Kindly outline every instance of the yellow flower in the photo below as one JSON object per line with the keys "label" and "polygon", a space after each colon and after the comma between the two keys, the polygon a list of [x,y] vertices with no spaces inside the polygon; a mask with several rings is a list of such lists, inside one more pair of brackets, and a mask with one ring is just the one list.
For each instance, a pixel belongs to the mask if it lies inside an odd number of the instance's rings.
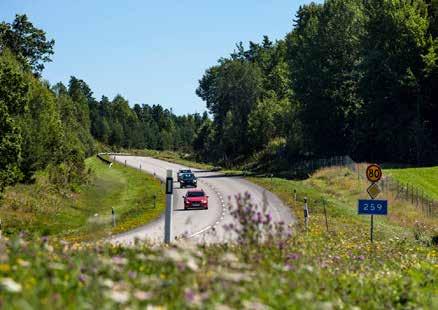
{"label": "yellow flower", "polygon": [[11,271],[9,270],[11,269],[9,265],[10,264],[0,264],[0,271],[5,272]]}

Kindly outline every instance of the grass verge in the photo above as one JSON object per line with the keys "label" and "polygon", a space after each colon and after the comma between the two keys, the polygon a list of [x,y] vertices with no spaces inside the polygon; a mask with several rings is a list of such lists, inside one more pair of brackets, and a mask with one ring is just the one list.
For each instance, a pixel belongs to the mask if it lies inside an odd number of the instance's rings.
{"label": "grass verge", "polygon": [[408,183],[423,189],[426,195],[435,200],[438,200],[438,166],[433,167],[417,168],[390,169],[386,169],[384,172],[391,176],[400,182],[404,183]]}
{"label": "grass verge", "polygon": [[214,166],[206,163],[200,163],[195,161],[191,159],[189,155],[186,155],[175,152],[169,151],[164,151],[150,150],[146,149],[144,150],[128,150],[127,152],[134,155],[141,156],[147,156],[166,161],[186,166],[194,168],[206,170],[210,170],[214,168]]}
{"label": "grass verge", "polygon": [[[44,173],[40,173],[35,184],[27,185],[22,184],[12,187],[7,190],[3,204],[0,208],[0,216],[2,220],[4,233],[11,234],[23,231],[31,233],[38,233],[42,235],[55,235],[68,240],[88,240],[100,238],[131,229],[156,219],[162,212],[164,208],[164,197],[160,182],[151,176],[133,169],[114,163],[111,168],[95,157],[86,159],[86,166],[91,172],[90,183],[82,185],[77,193],[58,190],[47,181],[47,177]],[[116,216],[116,227],[112,227],[112,208],[114,208]],[[154,208],[154,195],[157,196]]]}

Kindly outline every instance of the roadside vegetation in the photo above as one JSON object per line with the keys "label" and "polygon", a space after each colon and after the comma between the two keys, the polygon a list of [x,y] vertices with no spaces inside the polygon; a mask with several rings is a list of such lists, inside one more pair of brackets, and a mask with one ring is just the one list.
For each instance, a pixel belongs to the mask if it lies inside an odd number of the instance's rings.
{"label": "roadside vegetation", "polygon": [[409,183],[414,185],[419,188],[423,189],[425,194],[433,199],[438,200],[438,166],[433,167],[417,168],[386,169],[385,172],[389,175],[393,177],[400,182],[405,183],[403,184]]}
{"label": "roadside vegetation", "polygon": [[[115,163],[110,167],[95,157],[90,157],[85,162],[88,173],[87,182],[75,188],[74,191],[66,188],[60,189],[54,186],[49,182],[47,173],[38,173],[35,184],[19,184],[6,190],[0,212],[3,234],[7,235],[16,234],[21,232],[44,236],[48,235],[70,240],[96,240],[143,225],[159,217],[164,207],[164,196],[160,181],[147,174],[128,167]],[[116,219],[116,226],[112,227],[112,208],[114,208]]]}
{"label": "roadside vegetation", "polygon": [[141,156],[147,156],[166,161],[186,166],[194,168],[206,170],[210,170],[214,168],[213,164],[201,163],[195,160],[190,154],[177,152],[173,151],[164,151],[145,149],[143,150],[129,150],[130,154]]}
{"label": "roadside vegetation", "polygon": [[[249,197],[243,196],[233,202],[232,213],[240,223],[247,223],[242,227],[231,227],[239,236],[237,244],[197,245],[181,242],[174,246],[154,246],[139,242],[132,248],[120,247],[100,242],[91,244],[52,241],[48,239],[23,240],[16,237],[1,240],[0,286],[2,290],[0,302],[5,308],[26,305],[43,308],[49,304],[55,308],[72,307],[120,307],[139,308],[150,305],[174,308],[262,309],[266,307],[296,309],[366,308],[435,309],[438,305],[438,268],[438,251],[431,238],[436,232],[436,220],[427,221],[407,204],[390,199],[389,218],[376,217],[374,244],[369,242],[369,218],[356,215],[356,199],[364,194],[364,184],[345,168],[332,168],[319,171],[306,181],[256,178],[250,180],[272,190],[293,207],[298,223],[292,230],[281,224],[273,225],[269,215],[260,207],[256,210]],[[308,197],[310,212],[310,224],[307,233],[302,226],[302,200],[304,195]],[[321,199],[326,199],[329,230],[326,229]],[[298,194],[298,203],[293,200],[294,188]]]}

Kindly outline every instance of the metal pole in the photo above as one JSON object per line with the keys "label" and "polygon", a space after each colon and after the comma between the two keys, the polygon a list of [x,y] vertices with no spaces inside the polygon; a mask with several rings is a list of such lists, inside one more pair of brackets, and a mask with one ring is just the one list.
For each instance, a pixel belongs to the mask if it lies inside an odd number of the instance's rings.
{"label": "metal pole", "polygon": [[297,193],[295,188],[294,191],[294,202],[297,202]]}
{"label": "metal pole", "polygon": [[173,193],[173,171],[170,169],[167,170],[166,187],[166,201],[165,222],[165,232],[164,239],[165,243],[170,243],[172,239],[172,225]]}
{"label": "metal pole", "polygon": [[113,227],[117,226],[116,225],[115,212],[115,211],[113,207],[111,208],[112,210],[112,217]]}
{"label": "metal pole", "polygon": [[127,161],[125,159],[124,164],[126,168],[127,165]]}
{"label": "metal pole", "polygon": [[374,215],[371,215],[371,223],[370,234],[370,238],[371,242],[373,242],[373,238],[374,222]]}

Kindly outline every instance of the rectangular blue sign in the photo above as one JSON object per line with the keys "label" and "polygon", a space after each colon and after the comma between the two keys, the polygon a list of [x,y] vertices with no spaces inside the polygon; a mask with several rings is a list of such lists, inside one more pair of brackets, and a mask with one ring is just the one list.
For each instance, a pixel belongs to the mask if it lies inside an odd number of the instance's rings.
{"label": "rectangular blue sign", "polygon": [[387,215],[387,200],[359,200],[358,203],[358,214],[375,215]]}

